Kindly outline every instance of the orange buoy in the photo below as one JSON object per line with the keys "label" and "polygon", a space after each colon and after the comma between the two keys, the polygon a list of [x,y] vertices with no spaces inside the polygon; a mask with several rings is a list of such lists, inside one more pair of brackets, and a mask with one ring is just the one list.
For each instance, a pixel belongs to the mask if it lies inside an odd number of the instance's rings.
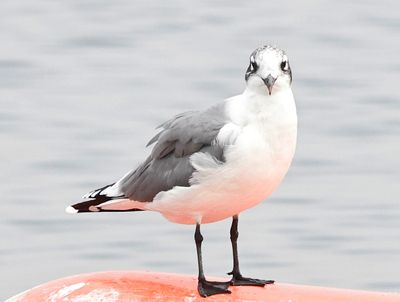
{"label": "orange buoy", "polygon": [[174,274],[149,272],[101,272],[73,276],[51,281],[26,291],[5,301],[8,302],[87,302],[168,301],[183,301],[187,302],[198,301],[235,301],[302,302],[379,302],[400,302],[400,295],[393,293],[385,293],[327,288],[279,283],[268,285],[263,288],[251,286],[230,287],[232,293],[212,296],[207,298],[200,297],[197,291],[197,277]]}

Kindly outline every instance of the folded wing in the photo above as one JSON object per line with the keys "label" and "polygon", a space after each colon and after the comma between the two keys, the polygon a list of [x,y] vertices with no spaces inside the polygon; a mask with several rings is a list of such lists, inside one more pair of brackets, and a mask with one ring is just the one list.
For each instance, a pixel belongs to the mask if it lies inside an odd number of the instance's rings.
{"label": "folded wing", "polygon": [[[71,207],[79,212],[109,211],[113,209],[112,204],[124,203],[123,209],[128,211],[127,200],[138,202],[151,202],[159,192],[169,190],[176,186],[190,186],[189,180],[195,170],[190,161],[190,156],[198,152],[206,153],[218,162],[224,162],[224,147],[215,142],[219,132],[224,125],[229,122],[224,111],[224,105],[220,104],[205,111],[195,111],[183,113],[166,122],[159,126],[160,130],[149,142],[147,146],[154,144],[151,154],[137,169],[131,171],[114,184],[90,192],[84,196],[85,201],[76,204]],[[68,212],[72,212],[70,207]]]}

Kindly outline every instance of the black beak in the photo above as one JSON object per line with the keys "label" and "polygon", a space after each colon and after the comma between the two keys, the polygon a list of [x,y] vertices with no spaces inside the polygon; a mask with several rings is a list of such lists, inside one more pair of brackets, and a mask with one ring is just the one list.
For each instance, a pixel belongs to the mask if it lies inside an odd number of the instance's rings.
{"label": "black beak", "polygon": [[267,78],[263,79],[265,78],[262,79],[267,87],[269,92],[269,95],[271,95],[272,89],[274,84],[276,80],[277,79],[270,75],[268,75]]}

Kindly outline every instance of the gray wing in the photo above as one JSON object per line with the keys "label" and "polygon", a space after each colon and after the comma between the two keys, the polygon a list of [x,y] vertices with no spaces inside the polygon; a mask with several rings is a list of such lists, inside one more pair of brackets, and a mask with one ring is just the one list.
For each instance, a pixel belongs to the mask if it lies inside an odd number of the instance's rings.
{"label": "gray wing", "polygon": [[189,180],[194,170],[190,162],[189,158],[193,153],[200,152],[204,152],[210,154],[219,161],[224,162],[223,148],[217,144],[212,144],[218,133],[227,121],[223,104],[220,104],[205,111],[197,112],[187,112],[176,116],[158,127],[163,129],[149,141],[148,146],[155,143],[150,156],[135,170],[131,172],[118,182],[119,187],[124,196],[133,200],[145,202],[149,202],[153,200],[154,196],[160,192],[171,189],[175,186],[189,186]]}

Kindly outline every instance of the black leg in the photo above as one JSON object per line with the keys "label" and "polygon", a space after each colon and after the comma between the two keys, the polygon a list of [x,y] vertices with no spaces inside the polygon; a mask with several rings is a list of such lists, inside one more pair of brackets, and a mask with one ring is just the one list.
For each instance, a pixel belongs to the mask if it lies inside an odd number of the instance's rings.
{"label": "black leg", "polygon": [[233,270],[227,274],[232,275],[231,285],[236,286],[244,285],[253,286],[259,286],[263,287],[265,285],[274,283],[274,280],[267,280],[255,279],[243,277],[240,271],[239,267],[239,263],[237,245],[237,241],[239,233],[238,232],[238,217],[236,214],[233,218],[231,227],[230,232],[230,237],[232,245],[233,257]]}
{"label": "black leg", "polygon": [[196,224],[196,229],[194,237],[195,238],[197,254],[198,264],[198,290],[199,294],[203,297],[207,297],[216,294],[231,293],[228,289],[230,282],[207,281],[204,274],[202,262],[202,258],[201,247],[203,239],[200,230],[200,224]]}

